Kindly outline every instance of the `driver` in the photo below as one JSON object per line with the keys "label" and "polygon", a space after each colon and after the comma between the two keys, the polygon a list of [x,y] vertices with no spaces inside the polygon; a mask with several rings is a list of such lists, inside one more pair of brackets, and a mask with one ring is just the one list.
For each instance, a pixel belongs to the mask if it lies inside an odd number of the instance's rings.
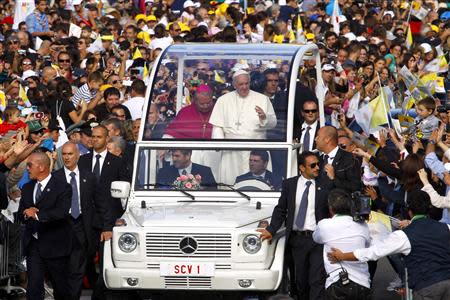
{"label": "driver", "polygon": [[275,190],[278,190],[281,186],[281,180],[276,178],[271,171],[267,170],[268,160],[269,162],[269,156],[267,151],[261,150],[254,150],[250,152],[249,161],[249,172],[236,177],[235,183],[237,183],[245,180],[256,179],[265,182]]}
{"label": "driver", "polygon": [[192,154],[192,150],[181,149],[183,150],[172,150],[172,160],[173,164],[169,166],[166,166],[159,170],[157,177],[157,186],[167,186],[172,187],[175,180],[182,175],[187,175],[185,176],[194,175],[192,176],[200,175],[201,178],[200,185],[206,187],[211,188],[215,188],[217,185],[211,170],[210,168],[205,166],[194,163],[192,163],[191,158]]}

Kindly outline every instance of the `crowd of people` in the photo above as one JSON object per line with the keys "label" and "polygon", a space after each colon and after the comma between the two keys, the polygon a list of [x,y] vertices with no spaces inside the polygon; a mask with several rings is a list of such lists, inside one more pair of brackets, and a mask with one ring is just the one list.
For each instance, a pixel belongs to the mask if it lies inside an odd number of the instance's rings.
{"label": "crowd of people", "polygon": [[[112,181],[131,181],[135,148],[142,118],[143,140],[180,139],[224,139],[288,141],[303,144],[298,159],[300,176],[287,179],[284,151],[223,151],[211,168],[194,163],[202,161],[191,151],[173,150],[161,164],[158,176],[168,186],[187,170],[211,179],[207,186],[216,186],[219,182],[230,184],[253,178],[266,182],[274,190],[281,190],[281,196],[269,226],[261,231],[262,239],[270,239],[284,222],[297,295],[302,299],[343,299],[363,299],[368,296],[376,265],[365,263],[387,255],[399,278],[388,287],[393,290],[405,286],[405,263],[416,299],[449,299],[450,282],[449,231],[441,223],[450,223],[448,208],[450,129],[450,79],[448,69],[450,42],[450,4],[441,0],[390,1],[316,0],[247,0],[192,1],[188,0],[8,0],[0,2],[0,161],[0,205],[5,220],[23,222],[25,230],[8,230],[9,238],[20,235],[28,275],[20,277],[30,299],[44,299],[46,273],[51,283],[55,299],[79,299],[83,285],[94,287],[93,299],[104,299],[106,291],[101,274],[96,274],[94,261],[97,253],[102,266],[102,242],[111,239],[113,225],[124,212],[120,200],[111,197],[109,190]],[[154,61],[169,45],[188,43],[317,44],[321,60],[321,81],[317,80],[315,61],[305,60],[301,68],[296,90],[293,138],[287,136],[287,101],[291,62],[276,60],[265,62],[240,61],[233,59],[186,62],[183,74],[178,74],[176,57],[164,56],[158,66]],[[369,230],[361,223],[354,223],[348,217],[336,220],[338,215],[350,216],[351,193],[358,191],[370,197],[372,210],[401,219],[399,235],[388,236],[389,247],[375,246],[361,250],[370,244]],[[143,111],[150,73],[156,68],[148,112]],[[319,124],[318,90],[324,91],[325,127]],[[148,175],[136,170],[136,183],[148,184]],[[15,264],[14,252],[10,252],[10,264]],[[335,261],[340,263],[341,269],[335,273]],[[359,260],[356,265],[343,260]],[[431,291],[439,291],[433,296],[426,296]]]}

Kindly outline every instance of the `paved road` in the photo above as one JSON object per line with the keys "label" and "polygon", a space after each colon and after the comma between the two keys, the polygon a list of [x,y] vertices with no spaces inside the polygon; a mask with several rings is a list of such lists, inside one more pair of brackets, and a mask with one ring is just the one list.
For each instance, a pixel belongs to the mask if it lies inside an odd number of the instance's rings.
{"label": "paved road", "polygon": [[[373,298],[372,300],[399,300],[402,298],[395,293],[386,291],[386,288],[395,276],[394,272],[386,259],[383,259],[379,262],[374,281]],[[187,293],[186,292],[185,297],[176,297],[177,300],[187,299],[188,300],[199,300],[198,296],[193,298],[191,294]],[[85,290],[82,295],[81,300],[90,300],[91,291],[89,290]],[[174,297],[158,297],[158,299],[170,300],[174,299]],[[24,300],[26,297],[16,297],[8,299],[19,300]],[[201,299],[209,300],[212,297],[201,297]],[[218,299],[215,296],[214,299]],[[52,298],[46,298],[47,300]],[[235,300],[240,300],[239,298]]]}

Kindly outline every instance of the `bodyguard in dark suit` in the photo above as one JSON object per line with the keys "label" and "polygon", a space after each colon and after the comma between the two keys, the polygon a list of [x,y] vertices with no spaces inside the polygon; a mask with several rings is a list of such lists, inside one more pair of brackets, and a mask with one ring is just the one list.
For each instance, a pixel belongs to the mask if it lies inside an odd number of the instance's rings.
{"label": "bodyguard in dark suit", "polygon": [[361,190],[361,162],[350,153],[343,150],[338,147],[338,134],[336,128],[329,126],[325,126],[320,129],[315,140],[317,145],[317,149],[324,153],[321,159],[321,171],[320,178],[328,192],[336,188],[343,189],[350,193]]}
{"label": "bodyguard in dark suit", "polygon": [[80,156],[78,166],[81,170],[93,173],[98,180],[100,189],[103,191],[104,198],[106,205],[109,209],[105,212],[108,213],[107,224],[102,224],[103,229],[108,228],[110,232],[115,223],[116,219],[121,217],[124,211],[120,200],[112,197],[110,192],[111,182],[116,181],[131,181],[131,175],[128,167],[125,161],[118,157],[108,152],[106,148],[107,143],[108,131],[104,126],[100,125],[93,128],[92,130],[93,152]]}
{"label": "bodyguard in dark suit", "polygon": [[157,178],[157,186],[166,186],[170,187],[173,186],[173,183],[179,176],[192,174],[193,175],[201,175],[201,186],[207,188],[215,188],[217,184],[214,178],[214,175],[209,167],[204,166],[191,162],[192,151],[183,149],[181,150],[172,150],[172,160],[173,164],[169,166],[164,167],[158,171]]}
{"label": "bodyguard in dark suit", "polygon": [[67,143],[62,146],[62,155],[64,167],[53,173],[57,177],[66,179],[72,188],[72,198],[70,215],[69,219],[72,229],[72,247],[70,255],[69,264],[68,282],[73,299],[79,299],[81,295],[83,277],[86,270],[87,258],[91,256],[95,251],[97,237],[94,232],[94,226],[98,228],[103,222],[95,222],[104,217],[106,209],[104,200],[96,179],[92,172],[84,170],[80,170],[77,165],[80,155],[77,145],[68,141]]}
{"label": "bodyguard in dark suit", "polygon": [[62,178],[50,174],[50,160],[45,153],[32,153],[28,159],[27,167],[31,181],[23,186],[18,214],[19,218],[26,226],[22,236],[24,253],[26,257],[28,275],[27,298],[31,300],[44,299],[44,276],[47,272],[52,283],[55,299],[68,299],[69,290],[67,284],[68,262],[71,246],[71,230],[68,218],[71,202],[72,190],[70,185]]}
{"label": "bodyguard in dark suit", "polygon": [[257,179],[265,182],[274,188],[274,190],[278,190],[281,186],[281,177],[276,178],[273,173],[268,170],[267,169],[268,162],[269,158],[267,151],[261,150],[251,150],[249,157],[249,172],[241,175],[236,178],[235,182],[237,183],[246,180],[253,179]]}
{"label": "bodyguard in dark suit", "polygon": [[313,100],[308,100],[303,103],[301,111],[297,113],[301,114],[303,121],[301,124],[294,126],[294,132],[293,137],[300,142],[303,146],[303,151],[313,151],[316,147],[315,138],[320,128],[319,119],[319,114],[317,102]]}
{"label": "bodyguard in dark suit", "polygon": [[298,292],[299,299],[304,299],[317,300],[324,299],[325,275],[323,260],[323,247],[313,241],[312,235],[318,222],[323,219],[329,217],[328,213],[327,198],[327,191],[323,189],[321,181],[317,179],[319,175],[319,160],[315,154],[311,152],[303,152],[299,157],[299,167],[301,175],[283,181],[282,190],[278,203],[273,212],[270,225],[264,229],[258,229],[261,233],[261,238],[270,240],[281,227],[285,221],[286,227],[286,247],[292,258],[294,264],[295,276]]}

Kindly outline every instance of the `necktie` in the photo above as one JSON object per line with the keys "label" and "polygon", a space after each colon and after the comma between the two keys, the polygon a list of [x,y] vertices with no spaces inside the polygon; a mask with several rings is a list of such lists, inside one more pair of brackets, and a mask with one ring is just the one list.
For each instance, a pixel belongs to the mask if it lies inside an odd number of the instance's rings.
{"label": "necktie", "polygon": [[99,154],[96,155],[96,160],[93,171],[94,174],[97,178],[98,180],[100,177],[100,161],[101,155]]}
{"label": "necktie", "polygon": [[183,175],[187,175],[187,173],[186,169],[183,169],[182,174]]}
{"label": "necktie", "polygon": [[74,219],[76,219],[78,218],[80,214],[79,203],[79,198],[77,184],[76,178],[76,174],[73,172],[70,173],[71,178],[70,183],[72,187],[72,195],[71,210],[71,214]]}
{"label": "necktie", "polygon": [[41,183],[38,183],[37,185],[37,189],[35,197],[35,204],[40,200],[42,193],[42,187]]}
{"label": "necktie", "polygon": [[299,208],[299,211],[295,221],[296,226],[297,224],[298,229],[303,229],[305,221],[308,206],[308,202],[309,188],[312,183],[311,181],[307,181],[305,184],[306,186],[302,196]]}
{"label": "necktie", "polygon": [[309,151],[310,149],[310,131],[311,127],[309,125],[306,129],[305,136],[304,134],[303,147],[304,151]]}
{"label": "necktie", "polygon": [[324,165],[328,164],[329,156],[328,155],[324,155],[323,157],[324,161]]}

